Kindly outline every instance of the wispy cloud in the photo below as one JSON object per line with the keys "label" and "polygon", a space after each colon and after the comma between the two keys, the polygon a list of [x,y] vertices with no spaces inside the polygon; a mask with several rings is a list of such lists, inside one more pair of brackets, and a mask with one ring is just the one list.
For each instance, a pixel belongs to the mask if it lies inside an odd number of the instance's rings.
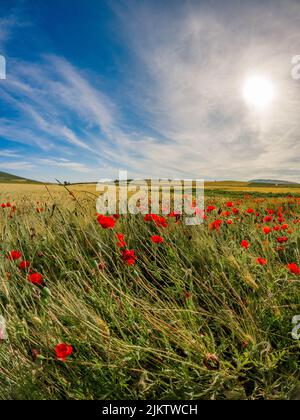
{"label": "wispy cloud", "polygon": [[30,170],[34,168],[34,166],[32,163],[25,161],[3,161],[1,162],[0,163],[0,169],[7,170],[26,170],[24,171]]}
{"label": "wispy cloud", "polygon": [[22,156],[18,153],[17,153],[13,150],[0,150],[0,157],[3,158],[3,157],[10,158],[18,158]]}
{"label": "wispy cloud", "polygon": [[40,165],[46,165],[49,167],[60,167],[65,168],[69,170],[77,172],[88,173],[92,172],[92,169],[88,167],[81,163],[69,161],[66,159],[58,159],[60,160],[52,159],[40,159],[36,160],[36,163]]}
{"label": "wispy cloud", "polygon": [[11,31],[13,27],[16,23],[15,19],[11,18],[0,18],[0,46],[2,46],[7,40],[10,37]]}
{"label": "wispy cloud", "polygon": [[[165,168],[170,171],[177,167],[187,172],[214,178],[239,178],[248,179],[255,174],[263,176],[279,170],[283,177],[292,160],[300,151],[298,117],[298,111],[300,103],[299,88],[290,77],[290,60],[298,49],[299,29],[296,16],[300,15],[300,4],[295,2],[272,2],[272,7],[255,2],[246,4],[230,1],[207,6],[202,3],[176,3],[173,12],[156,3],[132,2],[124,8],[116,8],[125,30],[123,35],[135,53],[137,63],[136,72],[137,87],[141,93],[138,98],[140,108],[154,129],[171,141],[167,144],[151,143],[144,151],[145,159],[154,162],[154,168]],[[269,112],[260,115],[249,110],[243,102],[242,87],[247,75],[263,73],[272,79],[277,91],[277,98]],[[299,179],[300,171],[295,166],[292,177]]]}

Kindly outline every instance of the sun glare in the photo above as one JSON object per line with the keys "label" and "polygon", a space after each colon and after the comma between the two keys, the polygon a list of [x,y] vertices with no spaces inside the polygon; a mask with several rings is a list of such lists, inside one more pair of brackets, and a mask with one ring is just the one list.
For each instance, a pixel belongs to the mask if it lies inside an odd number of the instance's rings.
{"label": "sun glare", "polygon": [[254,76],[247,79],[244,84],[243,91],[243,95],[245,100],[247,104],[254,107],[258,109],[265,109],[269,105],[270,105],[273,100],[275,95],[273,83],[268,78],[261,76]]}

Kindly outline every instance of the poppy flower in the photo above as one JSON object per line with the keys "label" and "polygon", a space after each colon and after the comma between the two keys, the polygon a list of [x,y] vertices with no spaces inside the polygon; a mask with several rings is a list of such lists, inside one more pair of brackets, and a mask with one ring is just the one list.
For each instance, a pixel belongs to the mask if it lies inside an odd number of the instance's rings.
{"label": "poppy flower", "polygon": [[263,231],[265,234],[269,234],[271,232],[271,228],[269,226],[265,226],[264,228],[263,226]]}
{"label": "poppy flower", "polygon": [[254,214],[254,209],[250,208],[248,208],[246,212],[249,214]]}
{"label": "poppy flower", "polygon": [[135,251],[133,250],[123,250],[122,253],[122,257],[125,263],[130,266],[135,264],[137,257],[135,255]]}
{"label": "poppy flower", "polygon": [[14,250],[12,251],[11,251],[7,257],[10,260],[14,261],[20,259],[22,257],[22,253],[18,251]]}
{"label": "poppy flower", "polygon": [[156,244],[163,243],[164,241],[164,240],[161,236],[157,235],[155,235],[151,237],[151,241]]}
{"label": "poppy flower", "polygon": [[277,238],[277,242],[280,243],[286,243],[288,241],[288,237],[284,237],[286,236]]}
{"label": "poppy flower", "polygon": [[42,285],[43,283],[43,276],[39,273],[32,273],[28,275],[28,281],[32,283],[33,284],[38,285]]}
{"label": "poppy flower", "polygon": [[249,244],[247,240],[242,240],[241,244],[241,248],[242,246],[244,249],[248,249],[249,248]]}
{"label": "poppy flower", "polygon": [[166,228],[168,226],[165,218],[163,217],[157,217],[155,221],[155,224],[160,227]]}
{"label": "poppy flower", "polygon": [[226,206],[230,208],[233,207],[233,202],[228,202],[227,201]]}
{"label": "poppy flower", "polygon": [[292,264],[288,264],[288,268],[291,273],[294,274],[299,275],[300,273],[300,269],[296,263],[290,263]]}
{"label": "poppy flower", "polygon": [[116,222],[115,219],[109,216],[99,215],[97,219],[98,221],[98,222],[103,229],[110,229],[114,228]]}
{"label": "poppy flower", "polygon": [[156,220],[158,216],[155,214],[148,214],[144,217],[144,221],[148,222],[153,221],[155,221]]}
{"label": "poppy flower", "polygon": [[214,206],[210,206],[212,205],[208,206],[206,210],[207,212],[211,212],[215,210],[217,208]]}
{"label": "poppy flower", "polygon": [[259,257],[259,259],[258,257],[256,261],[257,263],[258,264],[263,266],[267,265],[267,259],[266,259]]}
{"label": "poppy flower", "polygon": [[216,220],[209,224],[209,228],[210,230],[214,230],[219,231],[222,224],[223,223],[222,220],[218,219],[219,220]]}
{"label": "poppy flower", "polygon": [[221,216],[225,217],[229,217],[231,214],[231,212],[229,211],[225,211],[221,213]]}
{"label": "poppy flower", "polygon": [[123,234],[118,234],[116,235],[118,240],[117,247],[121,248],[126,247],[126,243],[124,239],[125,235]]}
{"label": "poppy flower", "polygon": [[65,362],[67,358],[68,357],[72,355],[73,351],[73,347],[70,345],[63,343],[59,344],[55,347],[55,349],[56,359]]}
{"label": "poppy flower", "polygon": [[32,264],[28,261],[21,261],[21,263],[19,265],[19,269],[24,270],[25,270],[30,267],[30,264]]}

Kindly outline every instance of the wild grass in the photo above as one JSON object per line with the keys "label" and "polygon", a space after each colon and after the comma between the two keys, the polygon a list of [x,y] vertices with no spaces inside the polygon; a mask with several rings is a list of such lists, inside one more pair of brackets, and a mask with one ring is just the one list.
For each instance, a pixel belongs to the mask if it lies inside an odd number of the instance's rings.
{"label": "wild grass", "polygon": [[[299,361],[300,343],[291,337],[293,316],[300,314],[300,277],[289,273],[286,267],[289,262],[299,263],[299,224],[292,225],[292,220],[299,216],[299,203],[285,197],[261,199],[243,198],[239,209],[244,210],[250,206],[261,212],[268,208],[283,207],[293,230],[283,251],[277,252],[276,231],[267,238],[258,227],[259,219],[250,215],[237,218],[232,225],[222,224],[220,231],[209,231],[207,223],[220,215],[216,213],[198,227],[189,227],[170,218],[168,228],[162,229],[144,221],[142,216],[126,216],[119,219],[114,230],[102,230],[95,218],[95,200],[92,188],[86,195],[75,188],[75,198],[62,189],[46,191],[42,194],[39,186],[30,186],[30,190],[2,192],[1,200],[5,202],[9,199],[18,209],[10,219],[8,209],[0,210],[1,245],[0,268],[0,313],[6,318],[8,339],[0,344],[0,399],[260,399],[285,399],[300,398]],[[19,270],[17,263],[5,257],[12,250],[19,250],[35,270],[44,276],[46,287],[37,287],[28,282],[25,273]],[[115,233],[124,233],[128,248],[135,249],[138,259],[134,266],[126,266],[116,245]],[[60,342],[72,344],[74,354],[64,363],[55,359],[54,348]],[[222,209],[229,197],[208,197],[208,203]],[[166,243],[159,245],[150,242],[150,236],[157,233],[164,237]],[[267,257],[268,265],[263,267],[256,264],[256,257]],[[251,243],[249,250],[242,249],[240,243],[244,238]]]}

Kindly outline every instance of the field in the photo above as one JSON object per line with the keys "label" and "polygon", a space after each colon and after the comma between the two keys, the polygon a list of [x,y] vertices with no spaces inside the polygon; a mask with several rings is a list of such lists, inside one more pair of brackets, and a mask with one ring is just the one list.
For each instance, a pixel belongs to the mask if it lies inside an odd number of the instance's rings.
{"label": "field", "polygon": [[60,186],[31,184],[1,184],[0,199],[1,254],[0,259],[0,313],[7,322],[0,332],[0,399],[296,399],[300,399],[300,342],[292,334],[294,317],[300,314],[300,199],[300,188],[259,186],[228,183],[208,183],[206,189],[204,224],[197,226],[186,226],[182,217],[172,214],[163,218],[141,215],[104,218],[96,215],[95,202],[97,195],[94,185]]}

